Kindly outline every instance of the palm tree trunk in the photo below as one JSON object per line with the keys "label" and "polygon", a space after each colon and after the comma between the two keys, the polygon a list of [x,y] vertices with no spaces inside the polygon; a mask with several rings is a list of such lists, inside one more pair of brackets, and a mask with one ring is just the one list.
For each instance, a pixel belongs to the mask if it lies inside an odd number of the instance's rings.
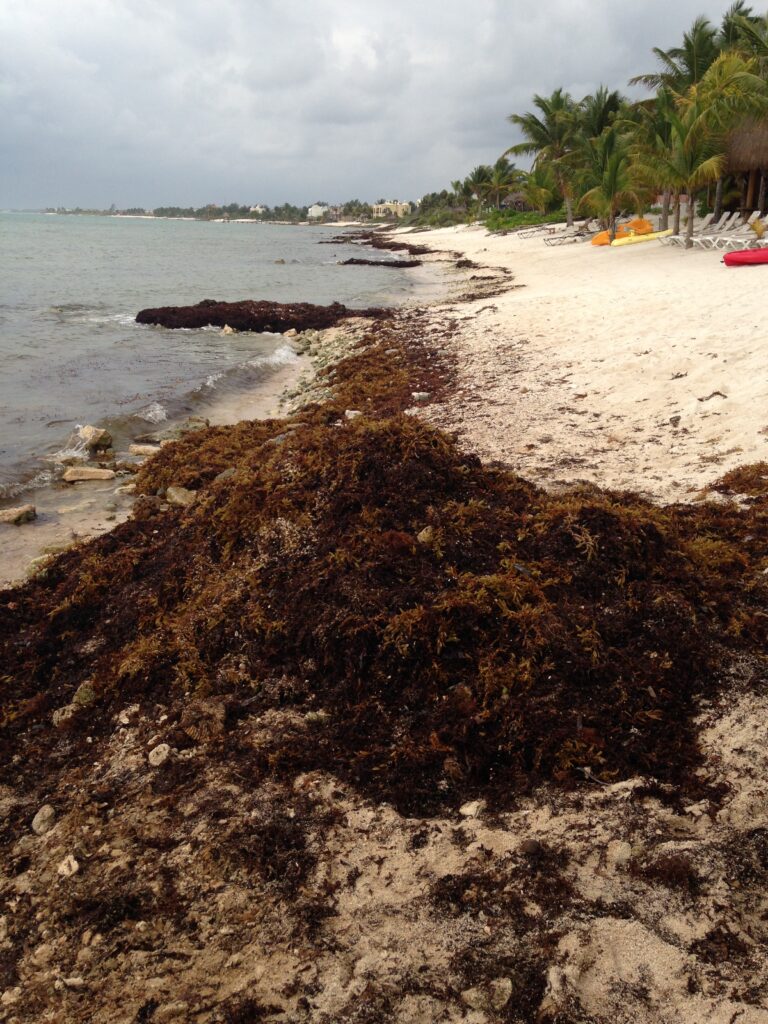
{"label": "palm tree trunk", "polygon": [[573,200],[568,187],[565,183],[564,179],[560,178],[559,185],[561,191],[563,195],[566,211],[566,215],[567,227],[573,227],[574,223]]}
{"label": "palm tree trunk", "polygon": [[767,183],[766,176],[766,172],[763,170],[760,177],[760,184],[758,202],[758,206],[761,216],[764,216],[766,211],[766,189]]}
{"label": "palm tree trunk", "polygon": [[661,213],[660,230],[667,230],[669,225],[670,202],[671,198],[671,193],[669,189],[665,189],[663,193],[662,211]]}
{"label": "palm tree trunk", "polygon": [[693,199],[692,195],[689,195],[688,214],[686,232],[685,248],[690,250],[693,246],[693,238],[694,216]]}
{"label": "palm tree trunk", "polygon": [[724,179],[721,177],[717,179],[715,196],[715,200],[713,216],[713,223],[717,223],[722,215],[722,214]]}
{"label": "palm tree trunk", "polygon": [[680,217],[681,213],[680,196],[679,192],[676,192],[674,198],[674,213],[673,234],[676,236],[680,234]]}
{"label": "palm tree trunk", "polygon": [[748,180],[747,193],[745,207],[748,212],[752,210],[755,198],[755,194],[757,183],[758,170],[751,170],[749,173]]}

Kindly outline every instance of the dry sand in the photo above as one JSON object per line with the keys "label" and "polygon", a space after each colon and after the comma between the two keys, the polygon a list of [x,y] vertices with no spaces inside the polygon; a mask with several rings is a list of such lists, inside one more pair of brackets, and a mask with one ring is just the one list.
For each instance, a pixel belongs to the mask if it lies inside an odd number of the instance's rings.
{"label": "dry sand", "polygon": [[581,479],[612,488],[637,490],[660,501],[690,501],[699,489],[735,466],[768,458],[768,374],[766,370],[766,323],[762,287],[766,275],[759,269],[725,269],[719,253],[666,247],[655,241],[616,249],[580,243],[548,248],[542,237],[490,236],[484,229],[461,227],[408,235],[407,241],[457,252],[484,265],[511,269],[516,287],[492,300],[481,299],[462,308],[462,329],[452,339],[458,350],[460,379],[457,397],[446,407],[430,409],[430,419],[461,434],[462,443],[485,458],[503,461],[540,484],[551,485]]}

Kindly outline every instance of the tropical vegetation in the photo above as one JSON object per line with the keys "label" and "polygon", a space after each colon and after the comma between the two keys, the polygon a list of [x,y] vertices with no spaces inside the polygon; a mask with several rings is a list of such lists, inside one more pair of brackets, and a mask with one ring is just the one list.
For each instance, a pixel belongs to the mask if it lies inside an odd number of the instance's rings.
{"label": "tropical vegetation", "polygon": [[[768,15],[757,15],[744,0],[735,0],[717,25],[705,17],[697,18],[676,47],[652,49],[656,67],[631,79],[627,85],[653,92],[634,101],[605,85],[578,100],[561,86],[548,95],[534,95],[530,111],[510,114],[508,119],[522,137],[492,165],[478,165],[462,180],[453,181],[449,190],[424,196],[414,221],[437,226],[462,220],[484,220],[492,229],[513,228],[519,224],[521,212],[537,215],[541,221],[560,215],[572,226],[577,216],[596,219],[613,234],[620,214],[639,214],[659,204],[661,227],[666,228],[671,217],[678,232],[685,210],[688,245],[692,235],[695,209],[709,209],[717,219],[726,208],[766,212],[768,173]],[[521,155],[532,159],[528,171],[517,167],[510,159]]]}

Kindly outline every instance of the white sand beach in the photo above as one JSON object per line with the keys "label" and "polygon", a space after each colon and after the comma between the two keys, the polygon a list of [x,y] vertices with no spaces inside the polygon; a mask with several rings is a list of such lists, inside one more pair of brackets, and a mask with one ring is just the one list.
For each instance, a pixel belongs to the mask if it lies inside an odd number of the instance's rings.
{"label": "white sand beach", "polygon": [[662,502],[693,500],[700,489],[735,466],[768,458],[768,379],[765,342],[768,337],[763,299],[765,275],[760,268],[727,269],[717,252],[666,247],[656,241],[615,249],[578,243],[549,248],[543,237],[492,236],[482,227],[459,227],[408,235],[408,241],[457,252],[485,266],[506,267],[514,273],[514,287],[505,294],[461,307],[460,330],[453,335],[459,363],[459,393],[448,406],[431,407],[426,415],[439,425],[459,432],[463,444],[485,458],[503,461],[531,479],[548,486],[586,479],[610,488],[637,490]]}

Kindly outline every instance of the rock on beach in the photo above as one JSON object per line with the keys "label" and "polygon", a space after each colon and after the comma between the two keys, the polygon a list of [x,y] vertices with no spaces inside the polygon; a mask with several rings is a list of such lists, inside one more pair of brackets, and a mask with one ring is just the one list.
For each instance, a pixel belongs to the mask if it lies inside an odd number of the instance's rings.
{"label": "rock on beach", "polygon": [[159,445],[137,443],[129,444],[128,451],[130,455],[142,457],[149,457],[154,455],[161,450],[161,446]]}
{"label": "rock on beach", "polygon": [[22,506],[8,509],[0,510],[0,523],[15,525],[20,525],[34,520],[37,516],[36,507],[30,503]]}
{"label": "rock on beach", "polygon": [[112,480],[116,475],[113,470],[90,467],[82,467],[72,467],[64,473],[62,479],[68,483],[97,480]]}
{"label": "rock on beach", "polygon": [[52,805],[46,804],[39,809],[32,820],[31,826],[32,830],[36,835],[41,836],[47,833],[54,825],[56,816],[55,811]]}
{"label": "rock on beach", "polygon": [[193,504],[197,497],[196,492],[180,486],[176,486],[172,485],[167,488],[165,497],[167,502],[172,505],[180,507],[187,507]]}
{"label": "rock on beach", "polygon": [[97,427],[90,425],[86,425],[79,428],[78,433],[78,437],[85,445],[90,450],[94,451],[107,449],[111,447],[113,442],[112,436],[106,429]]}

